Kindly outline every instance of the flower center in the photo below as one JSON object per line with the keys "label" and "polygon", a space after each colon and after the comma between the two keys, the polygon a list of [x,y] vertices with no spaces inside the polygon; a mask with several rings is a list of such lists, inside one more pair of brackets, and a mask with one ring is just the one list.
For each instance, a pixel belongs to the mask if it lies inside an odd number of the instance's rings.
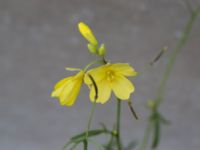
{"label": "flower center", "polygon": [[112,82],[113,81],[115,76],[114,77],[114,72],[109,70],[106,72],[106,78],[108,82]]}

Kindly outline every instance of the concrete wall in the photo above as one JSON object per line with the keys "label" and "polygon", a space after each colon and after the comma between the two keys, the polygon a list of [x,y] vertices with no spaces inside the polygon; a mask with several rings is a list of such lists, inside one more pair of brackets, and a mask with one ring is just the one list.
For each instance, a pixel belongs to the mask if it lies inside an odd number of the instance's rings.
{"label": "concrete wall", "polygon": [[[85,129],[91,105],[88,98],[88,91],[87,87],[83,87],[79,97],[75,105],[71,108],[61,107],[57,100],[50,98],[50,94],[55,83],[62,78],[72,74],[64,70],[65,67],[83,67],[90,61],[96,59],[87,52],[86,41],[79,35],[76,24],[80,21],[84,21],[92,27],[99,40],[106,43],[108,51],[107,59],[117,62],[128,62],[133,65],[138,72],[142,72],[145,66],[163,46],[168,46],[168,51],[160,61],[152,68],[133,80],[136,87],[136,91],[133,97],[134,106],[140,117],[139,121],[134,120],[131,115],[126,103],[123,103],[122,122],[122,135],[125,145],[132,140],[138,140],[142,138],[147,118],[149,112],[145,106],[145,102],[149,99],[153,99],[162,74],[171,52],[179,38],[182,30],[189,17],[189,12],[183,0],[68,0],[0,0],[0,150],[58,150],[72,136]],[[161,107],[161,111],[171,122],[171,126],[164,126],[162,140],[159,150],[200,150],[200,103],[199,99],[200,93],[200,44],[200,18],[198,18],[187,44],[179,55],[168,85],[165,97],[165,101]],[[115,117],[115,106],[116,102],[114,98],[105,105],[98,105],[93,123],[93,128],[100,127],[98,122],[106,122],[108,127],[112,127]],[[200,2],[199,0],[190,0],[192,7],[196,7]],[[106,140],[103,135],[99,140],[102,142]]]}

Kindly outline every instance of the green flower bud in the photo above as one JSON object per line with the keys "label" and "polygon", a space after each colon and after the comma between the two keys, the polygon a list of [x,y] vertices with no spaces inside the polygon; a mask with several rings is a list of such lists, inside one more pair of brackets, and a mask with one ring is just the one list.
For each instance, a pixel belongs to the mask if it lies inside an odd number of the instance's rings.
{"label": "green flower bud", "polygon": [[87,46],[90,52],[90,53],[95,54],[97,53],[97,49],[96,46],[93,45],[89,43]]}
{"label": "green flower bud", "polygon": [[151,109],[154,109],[156,104],[155,105],[155,101],[151,100],[148,100],[147,103],[147,107]]}
{"label": "green flower bud", "polygon": [[106,53],[106,48],[104,44],[101,44],[100,49],[99,47],[98,53],[100,56],[104,56]]}

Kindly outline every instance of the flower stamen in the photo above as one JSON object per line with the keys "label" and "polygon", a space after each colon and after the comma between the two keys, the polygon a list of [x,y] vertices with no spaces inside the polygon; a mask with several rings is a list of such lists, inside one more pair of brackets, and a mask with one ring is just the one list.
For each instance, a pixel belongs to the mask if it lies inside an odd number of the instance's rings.
{"label": "flower stamen", "polygon": [[108,82],[112,82],[114,80],[115,76],[113,71],[108,70],[106,73],[106,78]]}

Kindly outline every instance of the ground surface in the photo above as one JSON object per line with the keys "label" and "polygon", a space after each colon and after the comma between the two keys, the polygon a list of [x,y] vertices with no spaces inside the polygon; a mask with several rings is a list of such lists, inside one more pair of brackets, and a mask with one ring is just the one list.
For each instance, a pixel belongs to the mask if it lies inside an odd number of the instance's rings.
{"label": "ground surface", "polygon": [[[146,100],[154,98],[156,89],[169,55],[174,47],[189,16],[189,11],[182,0],[155,0],[153,1],[143,0],[36,0],[0,0],[0,118],[0,150],[59,150],[62,145],[73,135],[85,129],[89,111],[91,107],[87,94],[88,89],[84,87],[74,107],[70,108],[61,107],[56,100],[50,98],[50,94],[55,83],[60,79],[70,74],[63,69],[66,67],[82,67],[94,58],[87,51],[85,46],[86,42],[80,35],[77,30],[76,25],[79,21],[84,21],[94,29],[95,33],[100,40],[106,43],[108,51],[108,58],[114,62],[129,62],[135,67],[137,71],[142,72],[146,63],[164,46],[168,46],[169,50],[159,63],[153,68],[135,79],[136,91],[134,97],[134,103],[136,110],[140,117],[139,121],[134,120],[131,115],[125,102],[123,104],[122,134],[125,145],[133,139],[140,139],[143,134],[148,112],[145,107]],[[200,150],[200,103],[199,99],[200,93],[200,44],[200,17],[194,27],[189,41],[178,58],[169,83],[165,97],[165,101],[162,106],[161,111],[171,121],[171,125],[163,127],[163,135],[160,150]],[[113,99],[105,105],[98,105],[95,116],[93,128],[99,127],[99,122],[105,122],[111,128],[114,121],[115,105],[115,100]],[[200,1],[191,0],[192,6],[195,7]],[[104,137],[99,140],[104,142]]]}

